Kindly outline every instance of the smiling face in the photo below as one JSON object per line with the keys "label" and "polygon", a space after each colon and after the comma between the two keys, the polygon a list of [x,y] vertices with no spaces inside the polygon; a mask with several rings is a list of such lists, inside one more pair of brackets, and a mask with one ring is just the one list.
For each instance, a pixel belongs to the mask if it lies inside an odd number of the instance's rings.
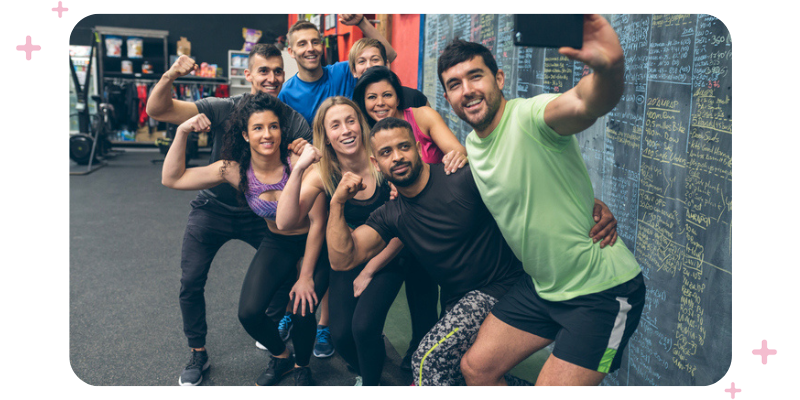
{"label": "smiling face", "polygon": [[388,117],[398,117],[398,101],[397,94],[393,86],[387,80],[382,80],[368,85],[365,91],[364,98],[364,104],[367,114],[376,122]]}
{"label": "smiling face", "polygon": [[280,157],[281,129],[279,119],[274,112],[268,110],[253,113],[248,119],[247,128],[247,132],[243,133],[245,140],[249,141],[251,152],[269,157],[275,156]]}
{"label": "smiling face", "polygon": [[247,81],[251,83],[251,93],[264,92],[277,97],[285,79],[283,60],[281,57],[273,57],[265,58],[260,55],[256,54],[251,57],[248,67],[245,71],[245,77]]}
{"label": "smiling face", "polygon": [[367,47],[355,58],[355,69],[353,72],[354,78],[360,78],[364,71],[373,66],[385,66],[386,64],[379,49],[375,47]]}
{"label": "smiling face", "polygon": [[321,67],[321,59],[323,52],[323,44],[319,32],[314,29],[303,29],[291,33],[291,39],[293,42],[289,48],[289,53],[297,62],[299,69],[303,69],[309,71],[314,71]]}
{"label": "smiling face", "polygon": [[371,158],[376,166],[387,179],[398,187],[407,187],[416,183],[423,167],[422,161],[412,133],[403,128],[391,128],[376,132],[371,139],[371,144],[374,150],[374,154]]}
{"label": "smiling face", "polygon": [[478,132],[489,131],[495,127],[501,116],[498,112],[503,101],[502,90],[504,82],[504,73],[500,69],[495,76],[484,62],[482,57],[476,56],[471,59],[460,63],[442,72],[442,78],[445,89],[445,97],[456,114]]}
{"label": "smiling face", "polygon": [[338,155],[345,155],[354,154],[364,149],[361,125],[358,115],[354,108],[349,105],[343,104],[339,104],[333,106],[326,111],[324,118],[324,125],[326,136],[326,144],[329,144]]}

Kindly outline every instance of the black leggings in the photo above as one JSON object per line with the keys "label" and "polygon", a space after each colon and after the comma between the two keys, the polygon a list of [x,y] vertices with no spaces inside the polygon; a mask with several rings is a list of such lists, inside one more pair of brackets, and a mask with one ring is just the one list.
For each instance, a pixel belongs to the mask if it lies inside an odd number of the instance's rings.
{"label": "black leggings", "polygon": [[[284,352],[286,348],[280,337],[277,324],[266,315],[265,311],[280,288],[287,280],[294,282],[297,278],[297,263],[304,253],[307,235],[282,236],[268,231],[261,243],[246,274],[240,295],[238,317],[245,330],[256,340],[261,343],[275,356]],[[308,365],[314,343],[316,331],[316,319],[314,313],[307,312],[305,318],[299,314],[291,316],[294,326],[291,333],[297,365],[304,366]],[[327,246],[323,243],[322,250],[314,271],[314,287],[317,297],[321,300],[327,289],[330,268],[327,255]],[[283,303],[284,307],[289,301],[288,296]]]}
{"label": "black leggings", "polygon": [[363,386],[373,386],[379,383],[386,354],[382,333],[387,314],[401,287],[404,277],[404,272],[396,258],[376,274],[359,297],[354,297],[353,282],[363,269],[365,264],[351,270],[342,272],[330,271],[329,313],[331,334],[336,350],[362,377]]}
{"label": "black leggings", "polygon": [[398,256],[403,267],[405,276],[405,292],[410,315],[412,331],[411,340],[409,344],[409,354],[414,352],[425,335],[430,331],[441,317],[437,312],[437,303],[439,295],[439,288],[432,278],[416,259],[405,248]]}

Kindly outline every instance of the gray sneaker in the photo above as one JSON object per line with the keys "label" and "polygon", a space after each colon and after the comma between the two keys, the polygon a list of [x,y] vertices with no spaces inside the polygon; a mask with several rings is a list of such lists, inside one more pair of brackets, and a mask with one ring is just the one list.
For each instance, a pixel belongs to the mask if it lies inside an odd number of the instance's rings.
{"label": "gray sneaker", "polygon": [[201,384],[203,377],[203,372],[207,370],[210,366],[209,358],[206,351],[202,351],[192,350],[190,361],[183,370],[179,378],[179,386],[195,386]]}

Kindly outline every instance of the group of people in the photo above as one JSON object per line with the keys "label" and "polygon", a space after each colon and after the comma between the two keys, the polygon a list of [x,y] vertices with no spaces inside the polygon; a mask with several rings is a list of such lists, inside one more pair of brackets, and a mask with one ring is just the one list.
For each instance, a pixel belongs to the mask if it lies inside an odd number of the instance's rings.
{"label": "group of people", "polygon": [[[205,346],[206,327],[203,289],[215,252],[230,239],[241,239],[257,249],[244,279],[237,314],[244,328],[271,356],[256,385],[273,385],[292,372],[295,385],[313,385],[309,363],[311,355],[326,357],[335,349],[358,375],[358,385],[379,385],[385,359],[382,331],[389,309],[404,282],[411,318],[411,343],[401,365],[417,386],[527,384],[506,373],[531,354],[556,342],[535,383],[546,385],[595,385],[619,366],[622,352],[638,323],[644,301],[644,284],[633,254],[617,239],[614,215],[595,197],[574,136],[613,108],[621,96],[624,59],[616,34],[603,17],[586,15],[582,49],[561,48],[560,53],[589,65],[594,71],[564,95],[542,95],[529,99],[504,99],[504,72],[498,69],[491,52],[482,45],[456,39],[445,48],[438,61],[438,74],[453,111],[475,129],[462,145],[420,91],[405,87],[387,66],[398,54],[362,14],[341,14],[341,23],[358,26],[366,36],[352,46],[349,60],[323,67],[322,37],[316,26],[304,20],[292,25],[287,35],[288,54],[297,61],[298,74],[285,81],[280,49],[259,43],[251,52],[245,76],[251,84],[251,93],[229,98],[206,98],[193,103],[171,99],[172,82],[197,67],[189,57],[181,57],[161,78],[147,104],[148,115],[179,126],[162,168],[162,183],[172,189],[201,190],[192,204],[182,248],[180,305],[191,357],[179,378],[180,385],[198,385],[210,363]],[[191,132],[212,132],[211,164],[201,167],[185,168],[185,143]]]}

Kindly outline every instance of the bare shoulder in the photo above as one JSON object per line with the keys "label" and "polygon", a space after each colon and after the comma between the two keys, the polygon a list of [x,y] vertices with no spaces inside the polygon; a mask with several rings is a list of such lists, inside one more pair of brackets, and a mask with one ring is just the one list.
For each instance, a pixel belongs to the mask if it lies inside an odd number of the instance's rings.
{"label": "bare shoulder", "polygon": [[411,109],[415,117],[415,118],[428,116],[432,113],[438,115],[438,113],[430,107],[428,106],[422,106],[420,107],[411,108]]}
{"label": "bare shoulder", "polygon": [[318,163],[312,168],[307,168],[303,176],[303,186],[307,185],[314,188],[321,192],[324,191],[324,185],[318,169]]}
{"label": "bare shoulder", "polygon": [[428,127],[437,125],[444,124],[444,120],[438,112],[430,107],[426,106],[421,106],[423,107],[411,108],[418,125],[422,128],[424,124],[424,126]]}

